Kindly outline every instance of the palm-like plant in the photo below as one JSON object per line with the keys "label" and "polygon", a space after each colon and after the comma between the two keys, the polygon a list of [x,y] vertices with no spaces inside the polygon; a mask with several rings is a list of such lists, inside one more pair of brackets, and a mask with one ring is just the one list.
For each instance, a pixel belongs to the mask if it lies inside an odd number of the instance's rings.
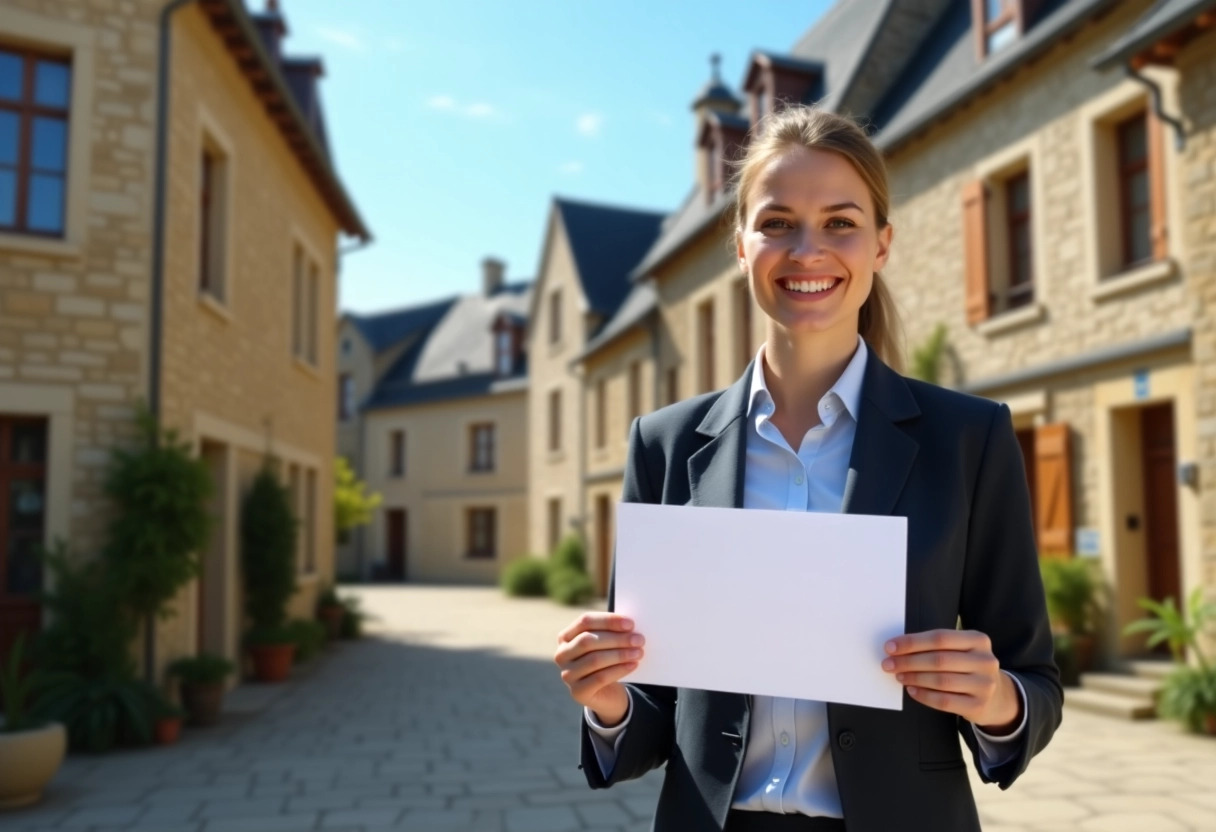
{"label": "palm-like plant", "polygon": [[1207,657],[1199,643],[1199,636],[1211,621],[1216,620],[1216,603],[1204,601],[1202,588],[1196,588],[1190,596],[1185,607],[1180,610],[1172,596],[1160,602],[1147,598],[1140,598],[1137,605],[1151,613],[1152,617],[1139,620],[1124,627],[1124,634],[1148,633],[1147,644],[1150,648],[1166,642],[1175,662],[1180,664],[1185,663],[1188,648],[1193,652],[1202,670],[1206,672],[1211,669]]}

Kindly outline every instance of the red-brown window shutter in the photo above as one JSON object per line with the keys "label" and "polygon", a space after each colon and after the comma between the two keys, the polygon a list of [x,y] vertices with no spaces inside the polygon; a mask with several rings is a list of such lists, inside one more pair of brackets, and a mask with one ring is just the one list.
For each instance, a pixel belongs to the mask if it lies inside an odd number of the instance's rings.
{"label": "red-brown window shutter", "polygon": [[990,314],[990,307],[986,223],[986,188],[982,179],[966,183],[963,189],[964,244],[966,279],[966,312],[968,324],[973,325],[987,319]]}
{"label": "red-brown window shutter", "polygon": [[1057,423],[1037,427],[1035,434],[1035,477],[1038,503],[1035,507],[1039,537],[1039,547],[1042,554],[1064,555],[1071,552],[1073,535],[1070,433],[1067,423]]}
{"label": "red-brown window shutter", "polygon": [[1165,133],[1164,126],[1156,114],[1150,108],[1146,114],[1147,149],[1148,155],[1149,200],[1150,206],[1152,254],[1154,260],[1161,260],[1168,256],[1165,192]]}

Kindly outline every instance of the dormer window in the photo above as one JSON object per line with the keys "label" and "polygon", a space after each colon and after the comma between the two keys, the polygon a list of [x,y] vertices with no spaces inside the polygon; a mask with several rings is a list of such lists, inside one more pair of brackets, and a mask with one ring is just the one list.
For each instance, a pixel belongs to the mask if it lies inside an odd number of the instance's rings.
{"label": "dormer window", "polygon": [[744,90],[749,96],[752,121],[757,122],[769,113],[780,110],[784,105],[794,103],[811,103],[822,96],[821,81],[823,73],[821,64],[795,57],[756,52],[752,57],[744,82]]}
{"label": "dormer window", "polygon": [[1023,12],[1021,0],[972,0],[975,19],[981,23],[977,27],[979,56],[981,60],[985,57],[1004,48],[1016,40],[1023,27]]}
{"label": "dormer window", "polygon": [[492,327],[494,348],[494,372],[500,376],[509,376],[516,372],[519,362],[523,331],[522,324],[505,313],[499,315],[495,320]]}
{"label": "dormer window", "polygon": [[704,183],[707,201],[711,202],[724,191],[729,180],[731,163],[740,157],[746,138],[749,124],[744,117],[720,113],[711,113],[706,117],[698,141],[703,153],[704,162],[706,166]]}

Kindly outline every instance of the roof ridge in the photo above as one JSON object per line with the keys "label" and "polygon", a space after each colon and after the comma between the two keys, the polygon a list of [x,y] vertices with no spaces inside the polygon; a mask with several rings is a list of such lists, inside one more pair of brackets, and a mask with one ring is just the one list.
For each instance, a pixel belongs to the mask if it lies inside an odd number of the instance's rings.
{"label": "roof ridge", "polygon": [[666,216],[668,212],[658,209],[642,208],[598,202],[585,199],[567,197],[554,195],[553,200],[556,205],[566,205],[642,215]]}

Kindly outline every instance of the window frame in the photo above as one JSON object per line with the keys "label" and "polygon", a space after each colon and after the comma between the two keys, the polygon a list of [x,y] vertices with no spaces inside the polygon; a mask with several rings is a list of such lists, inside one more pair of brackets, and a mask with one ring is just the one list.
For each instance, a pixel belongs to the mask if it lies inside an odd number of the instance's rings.
{"label": "window frame", "polygon": [[[1147,108],[1115,121],[1111,128],[1114,140],[1115,169],[1113,173],[1118,183],[1118,228],[1120,240],[1120,271],[1125,272],[1150,263],[1154,260],[1152,235],[1153,215],[1151,190],[1154,186],[1149,144],[1150,119]],[[1143,156],[1130,164],[1126,158],[1128,139],[1127,130],[1135,121],[1137,129],[1143,132]],[[1133,226],[1134,215],[1143,213],[1147,221],[1145,225],[1147,256],[1139,258],[1134,257],[1135,244]],[[1143,205],[1133,209],[1131,193],[1131,180],[1138,175],[1143,175],[1145,182],[1145,197]]]}
{"label": "window frame", "polygon": [[561,287],[557,287],[548,294],[549,311],[548,309],[549,343],[553,345],[561,344],[562,339],[562,322],[561,305],[562,291]]}
{"label": "window frame", "polygon": [[[1005,200],[1005,243],[1007,250],[1007,280],[1004,289],[1004,303],[1000,305],[1002,311],[1011,311],[1033,303],[1037,275],[1034,267],[1035,245],[1033,224],[1034,206],[1030,167],[1004,178],[1002,184]],[[1016,242],[1019,231],[1027,236],[1027,245],[1024,265],[1028,278],[1024,281],[1018,281],[1020,258]],[[1025,187],[1026,211],[1018,212],[1015,207],[1014,182]]]}
{"label": "window frame", "polygon": [[596,381],[593,394],[594,398],[593,407],[594,429],[594,447],[598,450],[605,448],[607,444],[607,377],[601,376]]}
{"label": "window frame", "polygon": [[[22,61],[23,83],[19,101],[0,100],[0,111],[14,113],[17,118],[17,158],[12,168],[15,178],[14,209],[14,221],[12,226],[0,225],[0,233],[51,241],[64,241],[68,238],[70,186],[73,175],[72,132],[76,68],[72,56],[64,57],[49,51],[11,42],[0,43],[0,50],[16,54]],[[59,229],[54,231],[29,228],[29,203],[31,179],[37,172],[33,162],[33,122],[38,117],[60,119],[64,124],[64,154],[62,170],[47,172],[61,177],[62,183]],[[38,104],[34,99],[36,65],[40,62],[64,64],[68,72],[67,105],[61,108]]]}
{"label": "window frame", "polygon": [[389,430],[389,465],[388,478],[405,479],[407,469],[406,430],[402,428]]}
{"label": "window frame", "polygon": [[[466,508],[466,545],[465,550],[467,559],[492,560],[497,558],[497,508],[493,506],[471,506]],[[482,518],[487,524],[485,531],[486,540],[478,541],[478,518]],[[480,547],[476,544],[485,542],[485,547]]]}
{"label": "window frame", "polygon": [[[469,458],[468,471],[475,474],[490,473],[496,471],[496,436],[495,423],[490,421],[471,423],[468,427],[469,447]],[[485,442],[485,457],[481,454],[483,437]]]}
{"label": "window frame", "polygon": [[548,452],[557,453],[562,450],[562,432],[561,428],[562,412],[562,388],[554,388],[549,391],[547,404],[548,416]]}
{"label": "window frame", "polygon": [[716,388],[716,314],[714,298],[708,297],[695,306],[698,371],[698,381],[701,393],[713,392]]}
{"label": "window frame", "polygon": [[339,373],[338,386],[338,421],[343,422],[349,421],[354,417],[355,405],[355,382],[354,373],[349,371]]}

